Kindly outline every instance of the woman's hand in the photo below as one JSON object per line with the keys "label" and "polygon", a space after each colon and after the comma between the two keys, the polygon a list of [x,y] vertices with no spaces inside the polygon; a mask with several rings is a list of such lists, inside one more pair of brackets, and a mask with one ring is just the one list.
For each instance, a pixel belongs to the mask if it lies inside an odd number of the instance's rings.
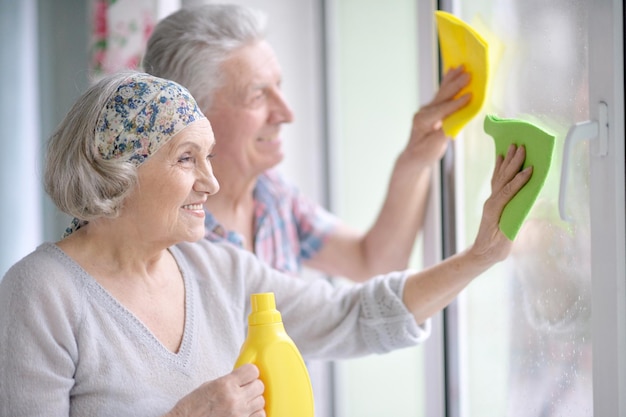
{"label": "woman's hand", "polygon": [[447,258],[438,264],[413,274],[407,278],[404,290],[403,300],[408,309],[414,314],[417,323],[423,323],[430,317],[444,308],[475,278],[496,263],[507,257],[512,247],[512,243],[502,232],[499,227],[500,219],[505,206],[528,181],[532,173],[531,166],[521,171],[525,157],[525,148],[511,145],[505,157],[498,156],[491,183],[492,187],[491,195],[484,204],[482,218],[474,244],[468,249]]}
{"label": "woman's hand", "polygon": [[265,403],[263,395],[264,387],[262,381],[258,379],[259,373],[257,366],[246,364],[236,369],[229,374],[215,380],[205,383],[180,400],[174,409],[167,416],[172,417],[266,417],[264,409]]}
{"label": "woman's hand", "polygon": [[500,230],[499,223],[504,208],[515,195],[528,181],[532,174],[532,166],[520,171],[525,159],[525,150],[523,146],[517,147],[511,144],[505,157],[498,155],[491,182],[492,193],[483,205],[483,213],[477,236],[474,243],[470,249],[470,253],[478,259],[481,259],[490,264],[498,262],[506,258],[511,251],[512,243]]}

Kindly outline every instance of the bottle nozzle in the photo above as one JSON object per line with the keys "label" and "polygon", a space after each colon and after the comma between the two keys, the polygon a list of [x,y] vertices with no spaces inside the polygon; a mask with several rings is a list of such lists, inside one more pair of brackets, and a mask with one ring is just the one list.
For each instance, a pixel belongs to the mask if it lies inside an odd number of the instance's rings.
{"label": "bottle nozzle", "polygon": [[260,293],[251,295],[251,304],[252,312],[257,312],[270,310],[274,310],[276,309],[274,293],[270,292],[268,293]]}
{"label": "bottle nozzle", "polygon": [[282,322],[281,313],[276,309],[274,293],[269,292],[267,293],[259,293],[251,295],[251,313],[248,318],[249,325],[253,325],[275,323]]}

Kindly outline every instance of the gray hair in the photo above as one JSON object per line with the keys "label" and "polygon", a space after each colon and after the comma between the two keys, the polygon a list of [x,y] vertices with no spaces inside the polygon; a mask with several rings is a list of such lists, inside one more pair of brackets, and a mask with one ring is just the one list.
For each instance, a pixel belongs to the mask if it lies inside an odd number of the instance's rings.
{"label": "gray hair", "polygon": [[100,217],[117,217],[123,200],[137,183],[137,172],[135,166],[120,159],[103,159],[95,147],[95,132],[100,113],[120,85],[132,74],[137,72],[125,71],[105,77],[91,87],[78,98],[49,140],[45,160],[44,187],[54,203],[60,210],[78,219],[88,221]]}
{"label": "gray hair", "polygon": [[212,103],[213,94],[222,84],[224,80],[220,75],[220,67],[233,51],[246,45],[264,39],[267,19],[265,14],[261,11],[234,4],[207,4],[199,6],[184,8],[168,16],[157,24],[148,42],[142,65],[144,71],[155,76],[175,81],[187,88],[198,102],[201,109],[205,112]]}

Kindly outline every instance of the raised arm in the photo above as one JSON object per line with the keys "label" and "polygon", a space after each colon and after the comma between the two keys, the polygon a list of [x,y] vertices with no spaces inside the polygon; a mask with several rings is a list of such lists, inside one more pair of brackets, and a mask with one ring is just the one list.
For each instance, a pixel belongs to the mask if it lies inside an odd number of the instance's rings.
{"label": "raised arm", "polygon": [[407,279],[403,295],[403,300],[408,309],[414,314],[417,322],[421,323],[448,305],[471,281],[496,263],[506,258],[511,251],[512,243],[499,229],[499,222],[503,209],[515,194],[525,185],[532,175],[532,166],[520,171],[525,158],[525,148],[511,145],[505,157],[498,156],[491,182],[492,193],[484,204],[482,218],[475,241],[468,249],[455,255],[432,267],[414,274]]}
{"label": "raised arm", "polygon": [[469,81],[469,75],[460,67],[450,71],[444,78],[437,94],[429,104],[423,107],[414,115],[409,141],[396,160],[383,205],[374,224],[367,232],[361,233],[343,224],[329,237],[323,249],[307,264],[330,274],[344,276],[357,281],[362,281],[374,275],[407,268],[409,259],[417,236],[422,228],[431,175],[433,166],[444,154],[449,141],[441,128],[443,119],[466,105],[471,98],[466,95],[455,98],[458,93]]}

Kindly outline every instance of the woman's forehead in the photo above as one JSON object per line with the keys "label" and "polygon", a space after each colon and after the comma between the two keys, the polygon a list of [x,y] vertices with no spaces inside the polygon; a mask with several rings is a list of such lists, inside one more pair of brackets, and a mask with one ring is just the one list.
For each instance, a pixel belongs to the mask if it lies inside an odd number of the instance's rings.
{"label": "woman's forehead", "polygon": [[192,123],[184,129],[174,136],[175,137],[171,140],[170,149],[175,149],[186,145],[184,144],[194,145],[194,144],[201,148],[212,148],[215,142],[213,131],[210,122],[205,117]]}

